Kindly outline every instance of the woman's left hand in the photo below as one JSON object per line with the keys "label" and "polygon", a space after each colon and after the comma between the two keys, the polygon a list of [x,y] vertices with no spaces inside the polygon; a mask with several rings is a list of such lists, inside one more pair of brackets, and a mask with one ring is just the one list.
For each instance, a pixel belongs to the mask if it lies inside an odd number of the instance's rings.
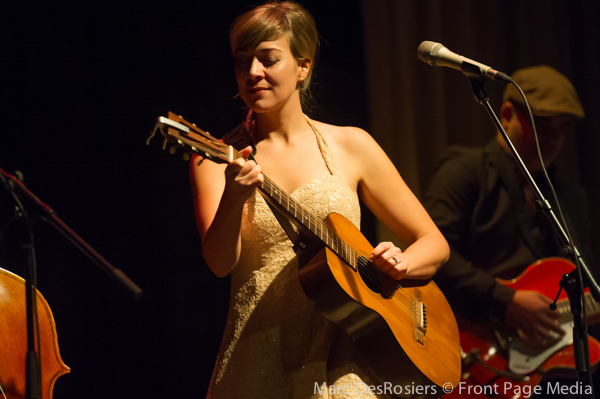
{"label": "woman's left hand", "polygon": [[383,271],[387,272],[393,279],[398,280],[404,278],[408,271],[409,266],[408,261],[404,256],[401,250],[391,242],[382,242],[377,245],[369,256],[369,260]]}

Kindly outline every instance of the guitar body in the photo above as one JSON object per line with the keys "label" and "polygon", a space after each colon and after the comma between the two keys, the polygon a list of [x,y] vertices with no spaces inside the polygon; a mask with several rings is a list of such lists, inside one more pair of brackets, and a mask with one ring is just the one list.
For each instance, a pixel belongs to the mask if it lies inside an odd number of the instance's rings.
{"label": "guitar body", "polygon": [[[463,380],[464,385],[463,396],[470,385],[472,397],[489,397],[481,392],[481,387],[498,383],[497,398],[528,398],[543,377],[571,377],[576,379],[578,374],[575,367],[574,354],[571,330],[563,325],[569,337],[566,343],[559,344],[546,355],[541,353],[542,358],[538,360],[540,364],[534,371],[522,375],[528,377],[528,381],[521,382],[505,377],[500,377],[494,372],[476,363],[470,369]],[[513,280],[497,280],[501,283],[515,290],[535,290],[552,300],[556,295],[559,288],[558,284],[563,274],[571,272],[575,268],[573,264],[564,258],[547,258],[536,262],[527,268],[523,273]],[[467,353],[474,349],[480,349],[480,358],[489,366],[495,369],[504,371],[511,370],[508,359],[504,356],[496,343],[492,330],[489,326],[477,325],[463,329],[461,324],[460,341],[462,350]],[[590,364],[593,370],[597,368],[600,361],[600,343],[589,335],[589,346]],[[600,307],[588,293],[586,301],[588,308],[588,323],[592,324],[598,321]],[[563,290],[559,298],[558,305],[565,305],[568,300],[567,293]],[[446,395],[445,398],[458,397],[459,392],[455,391],[450,395]],[[532,361],[537,356],[530,356]],[[504,387],[510,387],[505,392]]]}
{"label": "guitar body", "polygon": [[[401,280],[402,287],[392,292],[384,286],[379,287],[372,281],[364,282],[374,276],[375,270],[356,271],[329,249],[325,248],[300,269],[300,280],[307,296],[324,316],[344,329],[352,338],[382,384],[389,383],[397,396],[403,398],[432,398],[441,396],[444,384],[458,385],[460,374],[460,351],[458,329],[453,313],[441,291],[432,281]],[[368,256],[373,248],[356,227],[341,215],[330,213],[327,223],[341,238],[363,255]],[[426,325],[424,335],[413,310],[423,305],[426,309]]]}

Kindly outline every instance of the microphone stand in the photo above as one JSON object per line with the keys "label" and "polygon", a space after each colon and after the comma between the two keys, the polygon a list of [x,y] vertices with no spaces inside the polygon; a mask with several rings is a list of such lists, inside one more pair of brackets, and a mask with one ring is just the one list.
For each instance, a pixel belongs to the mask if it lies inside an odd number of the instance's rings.
{"label": "microphone stand", "polygon": [[[583,295],[583,281],[588,286],[595,301],[600,303],[600,288],[591,274],[581,255],[569,238],[556,216],[550,203],[546,200],[536,184],[489,103],[489,99],[484,87],[484,77],[474,77],[468,73],[475,97],[479,104],[483,105],[509,147],[517,163],[537,197],[537,203],[551,221],[563,244],[565,253],[571,257],[577,267],[573,272],[563,275],[560,287],[565,289],[568,295],[574,320],[573,333],[573,339],[575,363],[579,376],[579,381],[582,385],[578,391],[581,397],[594,399],[588,345],[587,326],[581,315]],[[591,394],[585,393],[589,386]]]}
{"label": "microphone stand", "polygon": [[26,399],[33,399],[41,398],[41,367],[39,361],[40,357],[36,352],[35,342],[37,325],[36,310],[36,300],[37,272],[33,230],[27,212],[20,199],[18,194],[31,200],[41,212],[41,218],[56,228],[60,233],[64,235],[91,260],[117,282],[126,287],[135,299],[139,299],[143,291],[120,270],[114,267],[63,222],[50,207],[45,204],[30,191],[25,186],[19,179],[7,173],[0,168],[0,181],[15,202],[16,216],[23,221],[24,227],[20,228],[21,242],[21,248],[27,251],[24,275],[26,292],[26,315],[28,350],[26,358]]}
{"label": "microphone stand", "polygon": [[32,399],[41,398],[41,370],[39,357],[36,351],[35,339],[38,326],[37,323],[37,299],[35,287],[37,286],[37,269],[35,253],[33,230],[27,213],[19,198],[12,188],[12,184],[5,173],[0,168],[0,178],[5,187],[13,198],[15,205],[15,216],[24,223],[18,229],[19,238],[21,249],[25,251],[25,263],[24,272],[26,303],[27,347],[25,372],[26,392],[26,399]]}

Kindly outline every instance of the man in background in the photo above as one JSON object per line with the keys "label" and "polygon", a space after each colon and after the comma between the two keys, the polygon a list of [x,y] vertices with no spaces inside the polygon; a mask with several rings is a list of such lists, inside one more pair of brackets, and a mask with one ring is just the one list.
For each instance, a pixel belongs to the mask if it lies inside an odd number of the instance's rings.
{"label": "man in background", "polygon": [[[547,217],[535,208],[536,197],[516,163],[502,135],[499,131],[497,136],[483,148],[450,147],[443,157],[425,197],[424,205],[452,248],[450,259],[438,272],[434,279],[443,291],[459,319],[471,322],[490,321],[510,326],[527,346],[534,346],[542,344],[564,334],[558,322],[559,313],[549,310],[550,299],[535,290],[514,290],[497,282],[495,278],[514,279],[529,265],[540,259],[553,256],[564,256],[561,243]],[[565,76],[549,66],[536,66],[515,71],[513,79],[525,93],[534,117],[544,166],[550,167],[559,153],[567,136],[575,134],[578,124],[584,119],[584,111],[574,87]],[[557,211],[548,186],[543,180],[532,127],[521,95],[513,85],[507,85],[499,115],[503,127],[541,190]],[[591,222],[589,203],[585,191],[577,185],[553,183],[574,241],[589,266],[593,263],[589,256]],[[557,276],[556,291],[561,276]]]}

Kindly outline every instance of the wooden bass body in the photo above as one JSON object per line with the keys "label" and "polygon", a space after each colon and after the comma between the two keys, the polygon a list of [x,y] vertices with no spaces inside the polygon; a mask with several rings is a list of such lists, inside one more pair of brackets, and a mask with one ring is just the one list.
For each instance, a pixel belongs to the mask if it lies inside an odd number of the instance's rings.
{"label": "wooden bass body", "polygon": [[[24,279],[4,269],[0,269],[0,384],[7,398],[26,399],[26,383],[25,378],[27,346],[26,305],[25,283]],[[37,290],[37,311],[39,327],[39,348],[37,348],[41,365],[41,392],[43,398],[52,399],[53,388],[57,379],[71,370],[64,364],[60,356],[54,319],[51,309],[41,293]]]}

